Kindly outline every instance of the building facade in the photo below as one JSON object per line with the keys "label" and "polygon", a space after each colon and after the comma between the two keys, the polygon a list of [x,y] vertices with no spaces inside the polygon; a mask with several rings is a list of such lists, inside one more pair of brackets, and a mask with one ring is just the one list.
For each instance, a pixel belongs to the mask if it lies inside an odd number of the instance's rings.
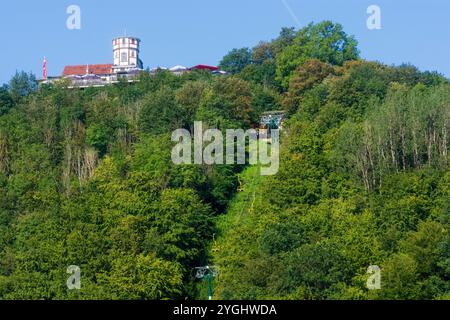
{"label": "building facade", "polygon": [[141,40],[135,37],[124,36],[113,39],[113,59],[114,63],[112,68],[114,73],[120,73],[143,69],[143,63],[140,58],[140,44]]}

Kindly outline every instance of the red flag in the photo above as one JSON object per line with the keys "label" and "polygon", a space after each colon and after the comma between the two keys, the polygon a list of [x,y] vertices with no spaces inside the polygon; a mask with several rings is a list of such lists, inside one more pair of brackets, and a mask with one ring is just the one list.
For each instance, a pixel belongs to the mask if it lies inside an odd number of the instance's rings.
{"label": "red flag", "polygon": [[43,67],[43,79],[46,80],[47,78],[47,61],[45,57],[44,56]]}

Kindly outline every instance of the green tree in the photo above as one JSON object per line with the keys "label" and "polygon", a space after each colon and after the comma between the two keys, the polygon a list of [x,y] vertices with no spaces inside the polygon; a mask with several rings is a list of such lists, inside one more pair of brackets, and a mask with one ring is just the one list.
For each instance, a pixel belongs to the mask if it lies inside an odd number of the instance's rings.
{"label": "green tree", "polygon": [[14,103],[12,98],[9,93],[8,86],[4,85],[1,87],[0,88],[0,116],[7,113],[12,107]]}
{"label": "green tree", "polygon": [[252,63],[252,51],[248,48],[243,48],[239,49],[234,49],[224,56],[218,67],[223,70],[234,74],[238,73],[244,69],[248,65]]}
{"label": "green tree", "polygon": [[284,88],[288,87],[291,76],[298,66],[302,65],[307,59],[317,59],[325,63],[341,66],[345,61],[358,59],[359,55],[356,41],[353,37],[346,34],[340,24],[335,24],[329,21],[325,21],[318,24],[311,24],[297,32],[295,39],[293,44],[285,48],[277,58],[277,78],[282,84]]}
{"label": "green tree", "polygon": [[181,120],[177,111],[177,108],[174,91],[168,87],[164,86],[155,92],[151,92],[138,102],[140,111],[139,112],[139,126],[141,131],[145,133],[159,134],[168,132],[181,127]]}
{"label": "green tree", "polygon": [[9,90],[12,98],[16,103],[21,98],[27,96],[32,92],[36,91],[37,87],[36,77],[31,73],[27,73],[23,71],[19,72],[16,71],[15,75],[11,79],[9,83]]}

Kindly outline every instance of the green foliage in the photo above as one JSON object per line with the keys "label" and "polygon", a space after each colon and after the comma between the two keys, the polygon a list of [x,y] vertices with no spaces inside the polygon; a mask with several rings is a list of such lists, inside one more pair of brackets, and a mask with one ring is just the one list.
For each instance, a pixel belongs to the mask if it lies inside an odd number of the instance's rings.
{"label": "green foliage", "polygon": [[203,94],[198,111],[196,115],[196,119],[206,122],[210,127],[223,128],[245,128],[250,126],[254,121],[253,117],[252,96],[251,88],[248,83],[236,77],[228,77],[214,80],[210,88]]}
{"label": "green foliage", "polygon": [[[255,179],[253,166],[245,170],[241,191],[231,203],[227,214],[218,221],[219,236],[212,250],[214,264],[221,266],[221,276],[216,282],[216,299],[447,299],[449,294],[449,237],[448,123],[449,115],[448,81],[435,73],[421,72],[411,66],[389,67],[375,62],[349,61],[358,58],[352,38],[347,38],[347,49],[343,47],[334,52],[325,46],[337,39],[346,39],[339,26],[324,23],[317,26],[312,25],[299,32],[292,44],[276,55],[277,74],[288,91],[282,94],[284,107],[289,116],[280,154],[281,166],[277,176]],[[367,290],[368,266],[381,266],[381,290]],[[262,61],[271,61],[273,54],[268,44],[260,44],[258,55]],[[248,67],[240,75],[252,81]]]}
{"label": "green foliage", "polygon": [[12,98],[16,103],[22,98],[27,96],[32,92],[36,91],[37,87],[36,78],[32,73],[28,73],[21,71],[23,72],[17,72],[11,79],[8,86]]}
{"label": "green foliage", "polygon": [[244,69],[248,65],[252,63],[252,51],[248,48],[242,48],[240,49],[234,49],[225,56],[223,58],[219,65],[222,70],[232,73],[238,73]]}
{"label": "green foliage", "polygon": [[317,244],[307,244],[291,252],[287,258],[286,266],[287,278],[288,282],[286,285],[288,291],[295,290],[294,296],[303,293],[297,298],[302,299],[312,298],[319,299],[326,298],[332,288],[342,282],[348,281],[352,272],[350,264],[345,259],[337,248],[333,245],[329,245],[325,243],[319,243]]}
{"label": "green foliage", "polygon": [[308,60],[296,69],[289,83],[289,89],[285,99],[284,103],[289,114],[295,113],[299,107],[304,94],[316,85],[321,83],[328,76],[333,73],[333,69],[330,65],[323,63],[316,59]]}
{"label": "green foliage", "polygon": [[180,88],[176,91],[175,95],[176,103],[178,107],[179,117],[183,120],[182,127],[193,131],[193,124],[195,120],[195,116],[198,110],[202,97],[204,93],[208,87],[208,83],[200,80],[201,81],[191,81],[187,82]]}
{"label": "green foliage", "polygon": [[86,138],[87,142],[90,146],[94,147],[98,150],[103,154],[106,152],[107,147],[110,135],[109,128],[103,125],[99,124],[94,124],[88,128],[86,132]]}
{"label": "green foliage", "polygon": [[0,87],[0,116],[7,113],[12,107],[14,103],[12,98],[10,94],[9,93],[8,88],[6,85],[2,85],[4,86]]}
{"label": "green foliage", "polygon": [[326,63],[339,66],[343,65],[345,61],[358,59],[359,55],[356,40],[352,37],[347,35],[340,24],[335,24],[329,21],[325,21],[318,24],[311,24],[304,28],[298,31],[292,45],[288,46],[277,58],[277,78],[282,84],[284,88],[287,88],[293,72],[308,59],[314,58]]}
{"label": "green foliage", "polygon": [[239,76],[243,79],[250,82],[261,84],[266,88],[278,88],[278,83],[276,80],[276,66],[274,62],[270,61],[265,61],[261,64],[254,64],[248,65],[240,72]]}
{"label": "green foliage", "polygon": [[163,87],[154,93],[153,92],[146,96],[140,101],[139,124],[140,130],[144,133],[160,134],[178,128],[178,123],[174,91],[167,87]]}
{"label": "green foliage", "polygon": [[157,258],[153,255],[146,256],[141,254],[135,257],[129,255],[125,255],[114,260],[110,273],[99,280],[105,284],[106,290],[111,291],[112,299],[129,300],[154,300],[167,299],[170,297],[175,297],[181,295],[182,285],[182,274],[180,268],[175,264]]}
{"label": "green foliage", "polygon": [[[124,81],[103,88],[69,89],[66,81],[37,87],[33,75],[18,72],[9,85],[0,88],[0,299],[172,299],[203,298],[204,287],[192,277],[194,266],[217,265],[220,272],[214,284],[216,298],[229,299],[448,299],[450,295],[450,173],[448,169],[450,89],[448,80],[435,72],[421,72],[411,65],[395,67],[359,60],[355,40],[344,32],[339,24],[324,22],[298,30],[284,28],[276,39],[260,43],[252,49],[233,50],[222,62],[222,67],[236,75],[224,76],[196,70],[179,76],[162,70],[153,75],[143,71],[132,86]],[[263,111],[285,109],[287,117],[281,137],[280,170],[276,176],[261,177],[258,166],[217,165],[175,165],[171,160],[171,130],[183,128],[193,132],[193,122],[203,120],[205,128],[249,128],[257,124]],[[381,266],[381,290],[369,291],[366,286],[367,268],[372,265]],[[81,267],[81,290],[68,290],[66,283],[70,264]]]}

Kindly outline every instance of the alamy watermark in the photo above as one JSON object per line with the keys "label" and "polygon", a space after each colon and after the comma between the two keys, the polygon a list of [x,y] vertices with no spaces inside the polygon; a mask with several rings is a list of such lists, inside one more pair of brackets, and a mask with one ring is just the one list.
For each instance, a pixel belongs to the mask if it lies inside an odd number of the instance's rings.
{"label": "alamy watermark", "polygon": [[372,5],[367,8],[367,14],[371,15],[367,18],[367,28],[370,30],[380,30],[382,26],[381,25],[381,8],[377,5]]}
{"label": "alamy watermark", "polygon": [[80,267],[75,265],[72,265],[67,268],[67,273],[72,275],[67,279],[66,285],[67,283],[67,288],[70,290],[80,290],[81,288],[81,271]]}
{"label": "alamy watermark", "polygon": [[380,290],[381,288],[381,270],[379,266],[375,265],[370,265],[367,270],[367,274],[370,274],[366,284],[368,289],[371,290]]}
{"label": "alamy watermark", "polygon": [[66,21],[66,25],[67,29],[72,30],[80,30],[81,28],[81,10],[79,6],[77,5],[71,5],[67,7],[66,12],[69,16]]}
{"label": "alamy watermark", "polygon": [[[269,131],[265,129],[250,129],[246,131],[242,129],[228,129],[225,133],[225,139],[222,132],[218,129],[211,129],[203,130],[203,122],[194,122],[194,128],[193,137],[187,129],[177,129],[172,134],[172,142],[179,142],[172,150],[172,160],[175,165],[187,164],[226,165],[239,164],[243,165],[247,163],[247,140],[248,142],[248,163],[252,165],[261,164],[261,175],[275,175],[279,169],[279,129],[273,129]],[[225,156],[224,153],[224,140],[225,142]],[[208,143],[205,147],[203,143]]]}

